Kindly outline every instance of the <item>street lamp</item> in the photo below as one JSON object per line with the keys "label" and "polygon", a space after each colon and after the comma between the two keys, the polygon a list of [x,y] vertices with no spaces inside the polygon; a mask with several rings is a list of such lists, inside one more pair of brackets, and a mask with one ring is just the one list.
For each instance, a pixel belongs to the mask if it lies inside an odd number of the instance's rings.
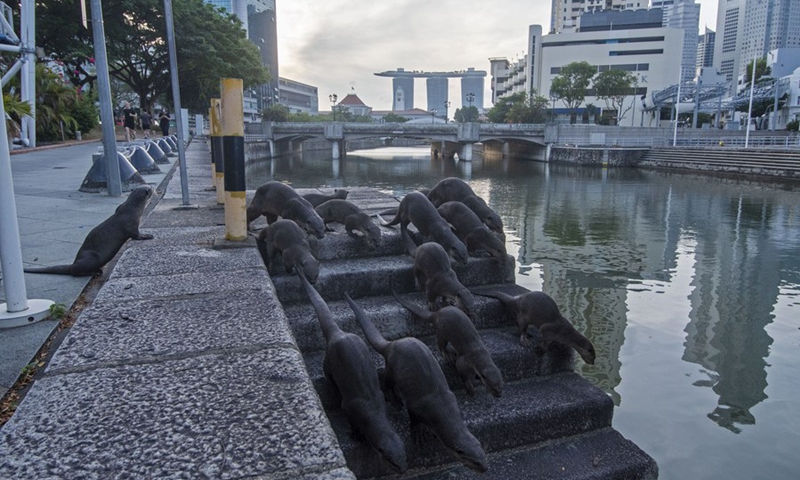
{"label": "street lamp", "polygon": [[431,109],[432,120],[432,124],[436,123],[435,122],[435,116],[437,112],[437,110],[435,109]]}
{"label": "street lamp", "polygon": [[332,109],[333,119],[334,123],[336,119],[335,116],[335,106],[338,98],[337,94],[334,93],[329,95],[329,99],[332,104]]}
{"label": "street lamp", "polygon": [[473,102],[475,98],[475,94],[472,92],[470,92],[466,94],[466,98],[469,104],[469,121],[473,121],[471,113],[472,102]]}
{"label": "street lamp", "polygon": [[445,121],[446,123],[449,121],[448,118],[448,109],[451,104],[452,103],[448,100],[445,100],[444,104],[445,110]]}

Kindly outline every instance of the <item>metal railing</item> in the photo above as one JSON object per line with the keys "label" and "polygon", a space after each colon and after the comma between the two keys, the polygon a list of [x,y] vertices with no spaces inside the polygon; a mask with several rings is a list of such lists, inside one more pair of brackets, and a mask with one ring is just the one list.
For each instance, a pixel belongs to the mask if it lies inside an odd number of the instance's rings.
{"label": "metal railing", "polygon": [[[673,148],[673,137],[607,137],[601,141],[583,136],[580,137],[561,137],[556,145],[582,147],[632,147],[655,148]],[[693,148],[745,148],[745,136],[729,136],[688,137],[677,137],[674,147]],[[793,135],[791,136],[750,136],[748,143],[748,148],[757,149],[768,149],[796,151],[800,149],[800,136]]]}

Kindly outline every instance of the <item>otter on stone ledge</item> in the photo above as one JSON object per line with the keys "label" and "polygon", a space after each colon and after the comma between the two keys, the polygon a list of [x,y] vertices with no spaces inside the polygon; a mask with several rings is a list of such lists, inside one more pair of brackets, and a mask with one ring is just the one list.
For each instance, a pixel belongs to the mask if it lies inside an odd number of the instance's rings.
{"label": "otter on stone ledge", "polygon": [[62,274],[77,276],[84,276],[93,275],[100,272],[103,266],[113,258],[128,239],[141,240],[153,239],[152,235],[139,233],[139,226],[143,213],[153,194],[153,188],[147,185],[143,185],[135,188],[131,191],[126,201],[121,204],[110,217],[92,229],[87,235],[72,264],[46,267],[28,267],[23,270],[29,273],[39,273]]}

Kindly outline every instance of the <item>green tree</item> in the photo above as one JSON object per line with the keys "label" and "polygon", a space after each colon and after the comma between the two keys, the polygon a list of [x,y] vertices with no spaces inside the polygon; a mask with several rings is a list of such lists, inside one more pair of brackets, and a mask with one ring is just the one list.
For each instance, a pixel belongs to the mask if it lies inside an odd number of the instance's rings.
{"label": "green tree", "polygon": [[[225,77],[242,78],[245,88],[264,83],[269,79],[268,73],[261,63],[257,47],[247,40],[240,21],[233,15],[226,14],[202,0],[173,0],[176,48],[178,59],[182,106],[194,112],[207,112],[210,99],[219,95],[219,79]],[[170,101],[172,95],[168,53],[166,41],[166,25],[163,13],[163,0],[106,0],[103,5],[106,40],[110,75],[127,84],[139,97],[139,105],[145,109],[150,107],[153,99],[164,96]],[[92,30],[83,28],[77,16],[79,0],[48,0],[37,12],[37,44],[57,59],[65,62],[70,79],[77,85],[95,80],[90,61],[93,55]],[[92,78],[81,80],[80,75],[87,75]]]}
{"label": "green tree", "polygon": [[403,123],[408,121],[408,118],[398,115],[393,112],[389,113],[383,117],[383,121],[387,123]]}
{"label": "green tree", "polygon": [[454,121],[461,123],[474,122],[478,122],[480,114],[476,106],[464,107],[465,108],[456,109],[454,116]]}
{"label": "green tree", "polygon": [[[765,76],[769,76],[771,73],[771,68],[767,64],[767,60],[759,57],[756,61],[756,83],[759,83],[759,79]],[[746,78],[745,76],[746,84],[749,86],[752,79],[753,69],[753,61],[749,61],[747,65],[746,70]]]}
{"label": "green tree", "polygon": [[593,81],[596,97],[605,101],[607,107],[616,111],[617,115],[617,126],[621,123],[627,112],[630,111],[634,104],[635,99],[634,97],[626,108],[625,103],[626,98],[635,94],[635,89],[636,77],[629,72],[621,70],[610,69],[597,74]]}
{"label": "green tree", "polygon": [[519,92],[499,99],[495,105],[488,111],[487,116],[489,122],[496,123],[507,123],[507,117],[509,112],[515,104],[525,101],[526,97],[525,92]]}
{"label": "green tree", "polygon": [[553,80],[551,84],[550,91],[551,95],[557,99],[562,101],[566,107],[570,110],[570,122],[574,123],[577,108],[582,104],[584,100],[591,81],[596,73],[597,69],[586,61],[573,62],[562,67],[560,72]]}
{"label": "green tree", "polygon": [[35,114],[36,122],[36,131],[37,139],[44,141],[61,140],[62,131],[71,135],[78,127],[78,123],[71,114],[78,102],[78,97],[74,87],[65,83],[62,79],[43,64],[39,63],[35,68],[37,101]]}
{"label": "green tree", "polygon": [[270,107],[265,108],[261,113],[262,118],[264,121],[281,122],[285,122],[289,121],[290,114],[288,108],[279,104],[277,104]]}
{"label": "green tree", "polygon": [[526,123],[528,124],[543,123],[547,122],[547,117],[548,99],[542,96],[536,94],[535,89],[529,97],[522,92],[522,101],[516,102],[510,108],[506,117],[508,122],[513,123]]}

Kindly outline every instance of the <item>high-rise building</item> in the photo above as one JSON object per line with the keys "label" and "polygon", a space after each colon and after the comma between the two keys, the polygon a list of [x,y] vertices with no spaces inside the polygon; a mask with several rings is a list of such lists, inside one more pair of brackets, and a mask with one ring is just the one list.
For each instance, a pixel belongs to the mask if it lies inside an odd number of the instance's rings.
{"label": "high-rise building", "polygon": [[778,49],[800,47],[800,3],[796,0],[719,0],[717,23],[717,28],[720,38],[716,43],[714,55],[714,64],[732,85],[732,89],[736,88],[738,77],[745,73],[748,65],[754,57],[764,58],[768,52]]}
{"label": "high-rise building", "polygon": [[697,48],[696,41],[699,27],[700,5],[695,3],[695,0],[651,0],[650,6],[654,9],[658,8],[662,10],[662,23],[664,27],[681,29],[684,33],[684,37],[681,66],[682,70],[682,82],[691,81],[695,75],[697,56]]}
{"label": "high-rise building", "polygon": [[566,30],[570,31],[577,26],[577,20],[584,12],[596,12],[604,10],[632,10],[644,8],[648,7],[648,0],[552,0],[550,33],[561,33]]}
{"label": "high-rise building", "polygon": [[706,27],[704,35],[698,35],[696,68],[709,67],[713,66],[715,42],[716,33]]}

